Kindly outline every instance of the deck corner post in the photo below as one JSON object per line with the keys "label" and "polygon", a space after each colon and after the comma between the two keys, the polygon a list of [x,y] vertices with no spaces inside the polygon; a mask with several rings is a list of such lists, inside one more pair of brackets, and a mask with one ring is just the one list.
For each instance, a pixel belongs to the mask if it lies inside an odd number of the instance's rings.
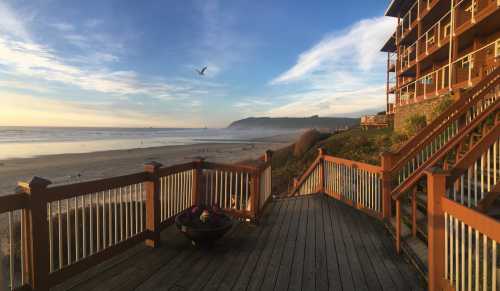
{"label": "deck corner post", "polygon": [[324,149],[322,148],[318,148],[318,157],[319,175],[319,179],[318,184],[319,182],[318,189],[317,193],[323,193],[325,192],[325,188],[324,169]]}
{"label": "deck corner post", "polygon": [[258,170],[254,172],[251,185],[251,190],[250,188],[251,194],[251,211],[253,218],[254,221],[256,221],[258,217],[259,213],[260,203],[260,170]]}
{"label": "deck corner post", "polygon": [[446,180],[448,173],[436,168],[433,168],[426,171],[427,177],[428,199],[427,197],[428,225],[428,290],[432,291],[437,290],[442,290],[443,286],[444,270],[445,229],[444,228],[445,220],[441,202],[441,198],[445,195],[446,187]]}
{"label": "deck corner post", "polygon": [[146,196],[146,229],[150,234],[149,238],[147,238],[145,244],[150,247],[156,248],[159,247],[160,241],[160,225],[161,221],[160,212],[160,182],[159,171],[162,165],[162,164],[153,161],[144,164],[144,171],[149,174],[148,180],[144,182],[145,186]]}
{"label": "deck corner post", "polygon": [[272,150],[268,150],[265,152],[264,161],[267,162],[271,162],[272,157],[273,153],[273,151]]}
{"label": "deck corner post", "polygon": [[19,182],[18,185],[21,190],[30,196],[30,208],[28,212],[28,220],[30,239],[27,243],[28,247],[27,252],[29,252],[31,264],[30,272],[31,286],[33,290],[49,290],[50,286],[49,280],[50,270],[50,264],[48,222],[48,214],[46,197],[47,189],[52,182],[46,179],[34,176],[29,182]]}
{"label": "deck corner post", "polygon": [[202,198],[204,193],[202,192],[204,188],[203,186],[204,182],[203,177],[203,171],[205,160],[201,158],[193,162],[194,170],[193,180],[192,205],[196,205],[200,202]]}
{"label": "deck corner post", "polygon": [[392,175],[391,170],[393,166],[394,160],[394,154],[389,152],[385,152],[381,154],[382,179],[382,217],[385,219],[390,219],[391,215],[391,208],[392,200],[391,196],[392,192]]}

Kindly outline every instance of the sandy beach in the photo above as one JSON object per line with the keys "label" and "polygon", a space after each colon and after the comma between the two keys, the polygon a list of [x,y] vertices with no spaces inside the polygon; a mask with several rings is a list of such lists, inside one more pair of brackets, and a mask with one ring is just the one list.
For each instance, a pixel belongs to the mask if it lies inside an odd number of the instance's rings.
{"label": "sandy beach", "polygon": [[202,143],[190,145],[168,146],[160,147],[105,151],[79,154],[72,154],[50,155],[31,158],[25,158],[5,160],[0,160],[0,195],[13,194],[17,181],[25,181],[34,176],[39,176],[50,180],[55,184],[64,184],[116,176],[141,171],[144,162],[156,161],[166,165],[170,165],[187,162],[203,156],[207,161],[230,163],[256,158],[264,153],[267,149],[276,150],[293,142],[298,134],[286,134],[271,137],[256,139],[245,142],[244,141],[221,143]]}

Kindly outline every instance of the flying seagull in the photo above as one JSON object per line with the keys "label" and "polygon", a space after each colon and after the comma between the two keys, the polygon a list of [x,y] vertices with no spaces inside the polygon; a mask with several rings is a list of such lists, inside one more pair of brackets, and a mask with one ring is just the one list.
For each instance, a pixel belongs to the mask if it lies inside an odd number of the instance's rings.
{"label": "flying seagull", "polygon": [[200,75],[202,76],[205,75],[205,71],[207,70],[207,66],[204,67],[204,68],[200,70],[196,69],[196,72]]}

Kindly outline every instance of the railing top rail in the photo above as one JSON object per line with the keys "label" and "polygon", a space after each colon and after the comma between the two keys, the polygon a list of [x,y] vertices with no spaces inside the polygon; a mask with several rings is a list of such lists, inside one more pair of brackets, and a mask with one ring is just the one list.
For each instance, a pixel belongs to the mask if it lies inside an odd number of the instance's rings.
{"label": "railing top rail", "polygon": [[495,219],[481,213],[468,207],[442,196],[441,201],[443,211],[463,222],[494,240],[500,241],[500,222]]}
{"label": "railing top rail", "polygon": [[48,202],[56,201],[93,193],[96,193],[104,191],[128,186],[150,180],[149,179],[149,173],[144,172],[137,173],[121,176],[77,183],[65,185],[53,186],[48,188],[46,194],[43,198]]}
{"label": "railing top rail", "polygon": [[[496,84],[500,81],[500,67],[498,67],[486,77],[481,80],[477,85],[466,92],[455,102],[436,118],[428,125],[420,131],[400,148],[398,150],[395,154],[396,158],[398,161],[393,168],[394,170],[401,166],[405,159],[414,155],[414,153],[420,149],[428,140],[428,136],[433,136],[439,133],[440,129],[450,122],[453,118],[449,119],[451,115],[455,117],[459,114],[454,113],[466,111],[467,109],[467,105],[475,101],[477,99],[472,97],[478,93],[477,91],[486,89]],[[407,155],[402,156],[403,152]]]}
{"label": "railing top rail", "polygon": [[308,169],[301,175],[295,188],[293,189],[292,190],[292,195],[296,193],[297,191],[306,180],[309,176],[314,170],[319,163],[323,156],[322,155],[318,155],[316,159],[312,162]]}
{"label": "railing top rail", "polygon": [[350,160],[345,159],[332,156],[324,156],[324,160],[334,162],[336,163],[345,165],[353,168],[357,168],[361,170],[363,170],[374,173],[382,173],[382,167],[369,164],[356,161]]}
{"label": "railing top rail", "polygon": [[0,196],[0,214],[2,213],[9,212],[21,209],[26,209],[29,205],[29,197],[27,194],[23,193],[19,193],[17,194],[13,194],[2,196]]}

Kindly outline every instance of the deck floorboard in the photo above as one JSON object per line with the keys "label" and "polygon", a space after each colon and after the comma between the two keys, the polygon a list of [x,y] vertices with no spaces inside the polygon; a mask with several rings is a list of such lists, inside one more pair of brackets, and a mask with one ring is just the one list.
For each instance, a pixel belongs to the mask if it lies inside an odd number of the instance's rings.
{"label": "deck floorboard", "polygon": [[71,284],[58,286],[57,290],[265,290],[423,290],[421,281],[415,269],[395,253],[393,243],[381,222],[334,199],[321,194],[276,200],[268,204],[258,225],[238,222],[229,233],[209,249],[197,249],[173,227],[167,228],[162,234],[161,246],[156,250],[140,245],[130,252],[129,257],[123,257],[111,265],[98,266],[82,274],[80,279],[73,279]]}

